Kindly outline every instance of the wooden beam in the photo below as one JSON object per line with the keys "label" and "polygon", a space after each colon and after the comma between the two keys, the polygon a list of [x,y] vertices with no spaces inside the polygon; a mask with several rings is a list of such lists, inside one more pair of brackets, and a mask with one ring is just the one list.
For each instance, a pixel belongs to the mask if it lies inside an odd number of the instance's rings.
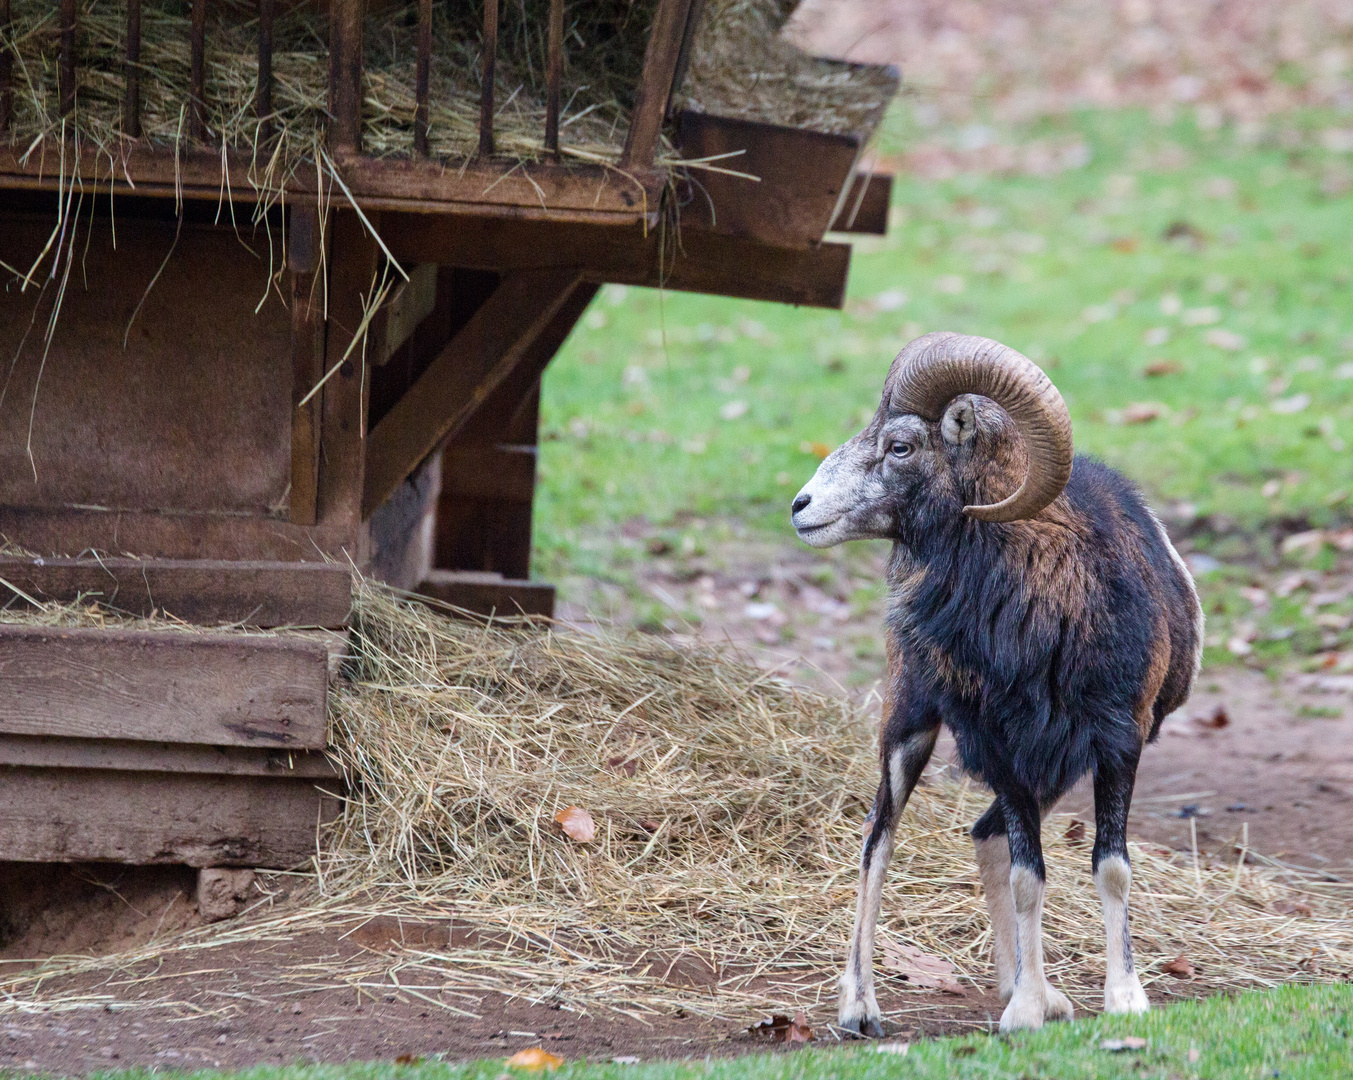
{"label": "wooden beam", "polygon": [[122,111],[122,121],[123,133],[133,139],[140,137],[140,114],[141,110],[140,89],[141,5],[141,0],[128,0],[127,6],[124,72],[124,93]]}
{"label": "wooden beam", "polygon": [[667,112],[692,0],[659,0],[647,43],[643,68],[631,114],[631,120],[621,160],[621,168],[652,166]]}
{"label": "wooden beam", "polygon": [[323,751],[292,751],[103,739],[87,739],[51,736],[0,735],[0,765],[34,768],[92,769],[127,771],[249,776],[296,777],[331,780],[341,776],[334,763]]}
{"label": "wooden beam", "polygon": [[324,794],[317,784],[336,792],[336,782],[305,779],[15,767],[0,770],[0,860],[47,862],[101,861],[143,865],[173,863],[199,867],[230,866],[292,868],[306,862],[315,852],[318,825],[335,817],[342,804]]}
{"label": "wooden beam", "polygon": [[530,503],[533,497],[538,449],[533,445],[468,442],[458,441],[449,445],[443,453],[443,497],[487,498]]}
{"label": "wooden beam", "polygon": [[429,121],[429,87],[432,46],[432,0],[418,0],[418,27],[415,83],[414,150],[417,155],[427,157],[429,153],[428,133]]}
{"label": "wooden beam", "polygon": [[646,234],[638,227],[585,225],[566,222],[523,222],[486,218],[448,218],[386,213],[382,219],[382,236],[401,263],[429,262],[473,268],[507,270],[555,266],[581,266],[585,280],[662,288],[839,309],[843,301],[851,249],[848,244],[824,243],[814,247],[785,248],[696,228],[682,228],[679,248],[670,234],[665,241],[656,229]]}
{"label": "wooden beam", "polygon": [[525,357],[532,342],[546,328],[582,278],[577,268],[553,268],[510,273],[464,328],[457,334],[407,393],[373,429],[367,442],[363,516],[367,517],[442,443],[451,437]]}
{"label": "wooden beam", "polygon": [[322,395],[316,395],[304,402],[305,397],[322,377],[326,342],[322,292],[324,284],[317,276],[322,253],[318,214],[313,206],[292,207],[288,236],[288,267],[291,272],[291,324],[292,388],[290,521],[299,525],[313,525],[317,522]]}
{"label": "wooden beam", "polygon": [[893,175],[885,173],[861,173],[855,174],[843,205],[829,231],[883,236],[887,233],[893,181]]}
{"label": "wooden beam", "polygon": [[330,149],[333,153],[354,154],[361,152],[361,110],[363,62],[363,21],[366,0],[330,0],[330,20],[329,121],[328,138]]}
{"label": "wooden beam", "polygon": [[58,76],[59,113],[64,116],[70,113],[74,107],[76,96],[75,43],[77,25],[77,0],[61,0],[60,9],[60,46]]}
{"label": "wooden beam", "polygon": [[482,56],[481,65],[481,97],[478,153],[482,158],[491,156],[495,153],[494,130],[494,98],[498,28],[499,21],[498,0],[484,0]]}
{"label": "wooden beam", "polygon": [[0,556],[0,607],[25,606],[24,594],[40,602],[95,601],[115,610],[143,617],[158,611],[198,625],[309,626],[338,628],[346,625],[351,607],[351,576],[349,568],[335,563],[303,562],[140,559],[107,557],[34,559],[16,556]]}
{"label": "wooden beam", "polygon": [[289,638],[104,629],[62,629],[3,624],[0,628],[0,683],[6,690],[0,701],[0,733],[28,735],[57,735],[320,750],[326,744],[328,654],[324,644],[301,637]]}
{"label": "wooden beam", "polygon": [[561,103],[563,20],[563,0],[550,0],[547,54],[547,71],[546,75],[547,91],[546,109],[545,148],[556,161],[560,161],[559,138],[559,127]]}
{"label": "wooden beam", "polygon": [[503,617],[525,615],[553,617],[556,593],[555,586],[540,582],[505,578],[498,574],[461,571],[433,570],[416,590],[421,595],[475,615]]}

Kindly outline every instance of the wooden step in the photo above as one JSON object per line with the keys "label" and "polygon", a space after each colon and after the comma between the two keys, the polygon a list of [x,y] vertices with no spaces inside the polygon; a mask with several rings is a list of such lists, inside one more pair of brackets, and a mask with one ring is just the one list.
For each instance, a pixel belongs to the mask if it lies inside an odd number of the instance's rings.
{"label": "wooden step", "polygon": [[553,618],[556,592],[554,585],[526,580],[505,578],[500,574],[484,572],[443,570],[434,569],[416,590],[419,594],[478,615],[499,616],[538,615]]}

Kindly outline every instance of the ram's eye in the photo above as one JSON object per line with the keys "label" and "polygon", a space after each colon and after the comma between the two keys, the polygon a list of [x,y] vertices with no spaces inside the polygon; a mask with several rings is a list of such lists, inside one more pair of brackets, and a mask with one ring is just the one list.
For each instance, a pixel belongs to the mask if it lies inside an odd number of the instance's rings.
{"label": "ram's eye", "polygon": [[904,457],[908,456],[913,452],[913,448],[911,444],[900,441],[894,441],[889,448],[889,452],[896,457]]}

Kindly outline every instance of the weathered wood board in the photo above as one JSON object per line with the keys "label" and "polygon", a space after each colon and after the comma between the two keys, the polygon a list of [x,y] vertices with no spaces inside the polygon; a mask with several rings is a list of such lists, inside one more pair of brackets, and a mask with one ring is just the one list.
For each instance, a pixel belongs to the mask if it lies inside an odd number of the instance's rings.
{"label": "weathered wood board", "polygon": [[322,642],[296,638],[101,629],[61,629],[0,625],[0,733],[164,741],[211,745],[322,749],[326,740],[327,649]]}
{"label": "weathered wood board", "polygon": [[110,739],[86,739],[52,736],[0,735],[0,766],[107,770],[320,779],[334,781],[340,775],[332,760],[322,751],[276,750]]}
{"label": "weathered wood board", "polygon": [[433,569],[417,589],[420,594],[475,614],[504,617],[526,615],[553,617],[556,591],[554,586],[542,582],[505,578],[498,574]]}

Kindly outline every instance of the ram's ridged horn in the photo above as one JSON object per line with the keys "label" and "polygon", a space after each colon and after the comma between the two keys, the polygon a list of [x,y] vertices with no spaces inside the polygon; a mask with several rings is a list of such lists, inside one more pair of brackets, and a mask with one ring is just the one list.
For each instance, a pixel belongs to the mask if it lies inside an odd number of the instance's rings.
{"label": "ram's ridged horn", "polygon": [[1069,480],[1073,458],[1072,428],[1068,410],[1058,390],[1039,367],[1017,351],[990,339],[937,331],[910,342],[894,360],[886,382],[889,412],[915,414],[932,421],[939,420],[951,399],[965,393],[983,395],[997,402],[1010,415],[1025,443],[1028,456],[1028,473],[1018,491],[996,504],[965,506],[964,513],[981,521],[1009,522],[1033,517],[1056,498]]}

